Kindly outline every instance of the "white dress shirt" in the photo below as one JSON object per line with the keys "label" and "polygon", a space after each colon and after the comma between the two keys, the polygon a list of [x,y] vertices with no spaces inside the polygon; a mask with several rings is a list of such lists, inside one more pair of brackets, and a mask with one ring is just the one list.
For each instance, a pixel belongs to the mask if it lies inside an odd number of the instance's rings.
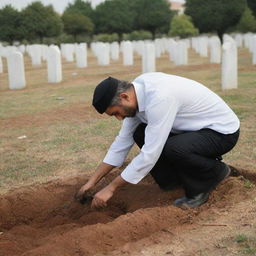
{"label": "white dress shirt", "polygon": [[236,132],[239,128],[239,120],[235,114],[221,98],[209,89],[198,82],[181,77],[158,72],[143,74],[135,79],[132,83],[134,86],[138,104],[138,110],[135,117],[124,119],[121,130],[109,149],[103,161],[104,162],[114,166],[121,166],[134,143],[133,134],[138,125],[142,122],[147,124],[145,132],[145,143],[140,152],[122,172],[121,177],[125,180],[130,183],[136,184],[147,175],[154,166],[160,155],[170,132],[179,133],[190,131],[196,131],[204,128],[208,128],[224,134],[230,134]]}

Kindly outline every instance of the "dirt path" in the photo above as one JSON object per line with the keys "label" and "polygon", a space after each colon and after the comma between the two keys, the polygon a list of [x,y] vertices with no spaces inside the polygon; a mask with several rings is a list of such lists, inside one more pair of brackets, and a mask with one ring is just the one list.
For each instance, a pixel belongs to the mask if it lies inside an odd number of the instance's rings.
{"label": "dirt path", "polygon": [[[89,205],[82,205],[74,200],[73,196],[77,190],[85,181],[86,177],[76,177],[68,180],[61,180],[31,187],[25,187],[8,193],[0,197],[0,256],[8,256],[15,255],[32,256],[45,255],[49,256],[92,255],[213,255],[238,255],[240,254],[230,254],[229,249],[235,250],[233,245],[223,245],[223,239],[227,239],[227,244],[230,242],[229,238],[245,229],[252,230],[255,226],[255,222],[252,216],[256,208],[254,201],[256,194],[255,188],[245,188],[243,177],[230,177],[213,192],[208,203],[195,210],[189,210],[185,211],[172,206],[172,202],[183,193],[182,188],[171,192],[162,192],[149,178],[138,185],[130,185],[120,190],[111,200],[108,207],[102,210],[91,209]],[[110,180],[116,173],[110,175],[98,186],[97,190]],[[199,254],[204,250],[209,254]]]}

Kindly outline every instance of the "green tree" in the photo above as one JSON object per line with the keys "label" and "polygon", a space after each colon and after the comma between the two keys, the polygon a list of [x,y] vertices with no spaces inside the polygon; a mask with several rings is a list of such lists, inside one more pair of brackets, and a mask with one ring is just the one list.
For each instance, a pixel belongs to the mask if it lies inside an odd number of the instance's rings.
{"label": "green tree", "polygon": [[237,24],[246,6],[246,0],[186,0],[186,8],[185,13],[191,17],[194,24],[199,30],[201,33],[216,32],[219,36],[221,40],[223,35],[230,27],[231,27]]}
{"label": "green tree", "polygon": [[244,12],[236,28],[237,28],[238,31],[243,33],[250,32],[255,32],[256,30],[256,19],[253,15],[251,9],[247,7]]}
{"label": "green tree", "polygon": [[247,0],[248,6],[252,11],[254,16],[256,17],[256,1],[254,0]]}
{"label": "green tree", "polygon": [[133,30],[134,18],[135,12],[131,8],[130,4],[130,0],[108,0],[96,6],[94,13],[95,33],[118,33],[120,40],[122,33],[128,33]]}
{"label": "green tree", "polygon": [[68,34],[69,34],[73,35],[75,40],[77,39],[77,35],[82,34],[89,34],[93,31],[94,27],[94,25],[90,19],[90,18],[80,14],[71,13],[67,13],[62,16],[62,18],[64,26],[64,31]]}
{"label": "green tree", "polygon": [[191,17],[190,17],[186,15],[175,15],[172,20],[170,25],[171,29],[170,28],[169,34],[172,36],[178,36],[182,38],[184,38],[192,36],[196,36],[198,33],[198,29],[194,27],[194,26],[191,20]]}
{"label": "green tree", "polygon": [[153,38],[155,38],[155,34],[160,31],[161,32],[168,33],[171,19],[174,13],[170,10],[170,6],[169,1],[163,0],[132,0],[131,2],[132,8],[136,9],[135,25],[135,29],[138,30],[147,30],[151,32],[153,36]]}
{"label": "green tree", "polygon": [[70,3],[66,8],[63,14],[63,15],[68,14],[74,13],[76,14],[78,13],[85,16],[90,18],[92,21],[93,15],[93,10],[90,3],[89,2],[85,2],[82,0],[75,0],[74,3]]}
{"label": "green tree", "polygon": [[14,9],[11,5],[8,5],[1,9],[0,10],[0,41],[5,41],[10,43],[11,45],[15,40],[19,40],[22,39],[22,34],[20,28],[20,24],[21,16],[18,10]]}
{"label": "green tree", "polygon": [[45,6],[40,2],[34,2],[27,6],[22,12],[22,20],[21,22],[26,39],[28,40],[40,38],[41,43],[44,37],[51,37],[60,35],[63,27],[62,22],[60,16],[56,13],[51,5]]}

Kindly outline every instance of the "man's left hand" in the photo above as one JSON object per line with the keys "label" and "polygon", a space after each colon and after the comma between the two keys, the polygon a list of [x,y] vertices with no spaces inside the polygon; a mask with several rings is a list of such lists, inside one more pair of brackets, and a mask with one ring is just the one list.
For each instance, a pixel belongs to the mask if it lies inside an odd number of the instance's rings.
{"label": "man's left hand", "polygon": [[108,186],[106,187],[98,192],[98,193],[95,194],[91,205],[93,209],[94,208],[102,208],[107,206],[107,201],[113,196],[113,192]]}

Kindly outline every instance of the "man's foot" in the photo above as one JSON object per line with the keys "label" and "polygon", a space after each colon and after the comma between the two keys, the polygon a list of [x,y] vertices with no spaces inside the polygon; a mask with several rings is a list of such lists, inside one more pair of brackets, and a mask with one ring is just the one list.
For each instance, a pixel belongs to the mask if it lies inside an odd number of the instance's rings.
{"label": "man's foot", "polygon": [[216,183],[208,192],[204,192],[196,195],[190,198],[186,197],[186,196],[175,200],[173,204],[173,205],[178,207],[187,209],[188,208],[194,208],[199,206],[203,204],[208,201],[210,193],[213,189],[215,189],[218,184],[219,184],[231,174],[231,170],[229,166],[227,164],[223,163],[225,165],[223,171],[219,177]]}
{"label": "man's foot", "polygon": [[178,207],[187,209],[188,208],[194,208],[199,206],[203,204],[208,201],[209,195],[211,193],[207,192],[205,193],[201,193],[191,198],[185,197],[187,196],[178,199],[174,201],[173,205]]}

